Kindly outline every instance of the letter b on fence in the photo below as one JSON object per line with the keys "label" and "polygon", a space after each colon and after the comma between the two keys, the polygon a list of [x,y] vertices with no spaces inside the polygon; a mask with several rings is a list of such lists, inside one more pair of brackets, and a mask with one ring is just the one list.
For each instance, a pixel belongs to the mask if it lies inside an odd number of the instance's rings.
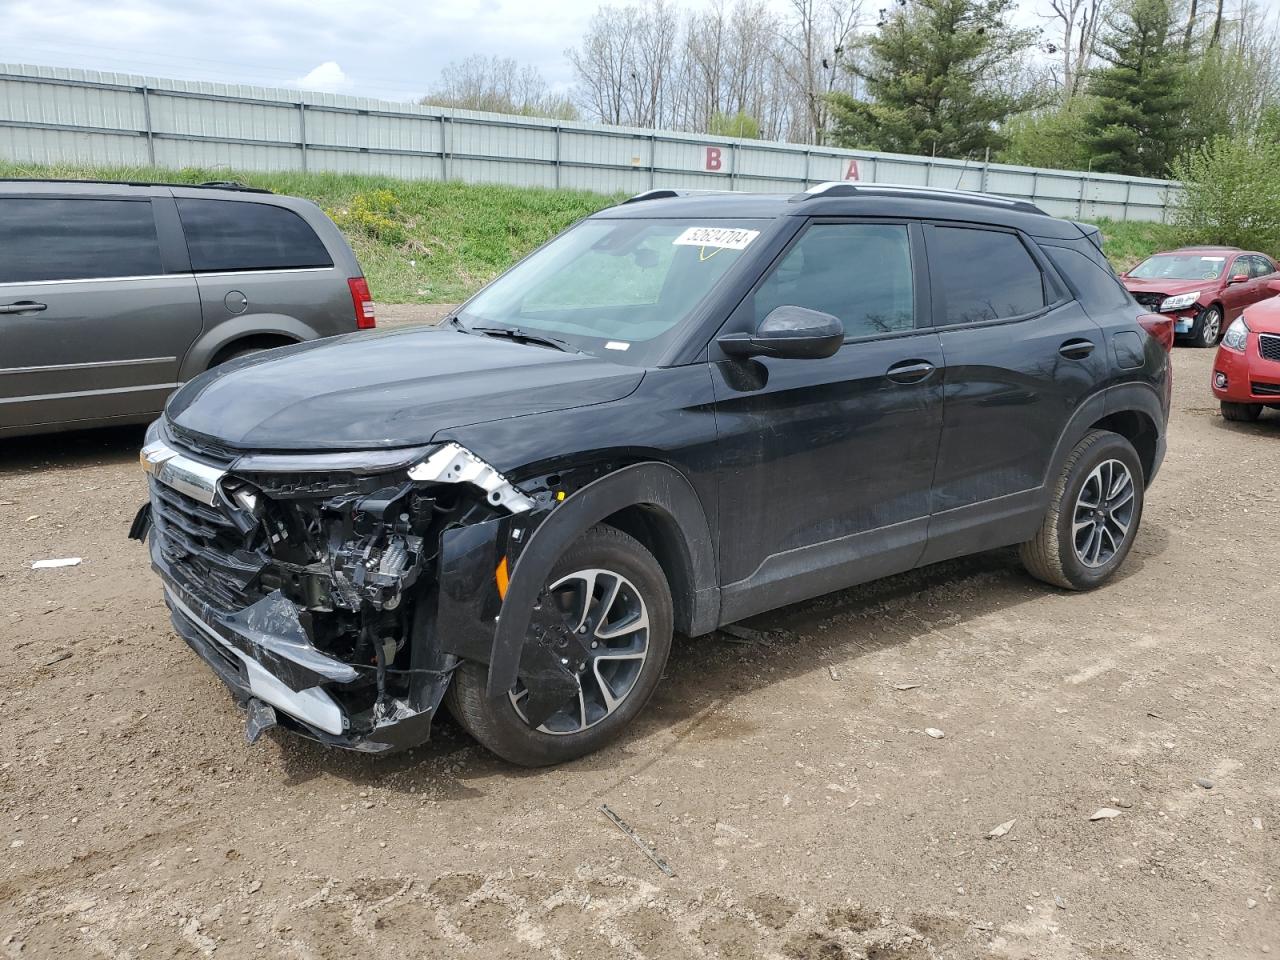
{"label": "letter b on fence", "polygon": [[710,171],[720,171],[722,168],[722,153],[721,148],[708,146],[706,149],[705,170]]}

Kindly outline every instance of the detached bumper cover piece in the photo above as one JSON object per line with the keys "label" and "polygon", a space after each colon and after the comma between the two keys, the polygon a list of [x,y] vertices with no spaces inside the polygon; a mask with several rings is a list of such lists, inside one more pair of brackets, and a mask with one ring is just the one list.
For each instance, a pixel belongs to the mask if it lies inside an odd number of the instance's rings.
{"label": "detached bumper cover piece", "polygon": [[[203,644],[191,644],[206,661],[216,666],[215,657],[229,664],[239,660],[239,671],[232,689],[244,689],[251,695],[287,713],[308,725],[333,736],[342,735],[344,728],[343,712],[332,697],[317,685],[295,689],[245,651],[231,644],[225,636],[211,627],[182,599],[178,588],[166,584],[166,598],[180,634],[188,638],[191,628],[203,635]],[[219,670],[219,675],[226,679],[225,671]],[[216,645],[216,649],[209,649],[209,643]]]}

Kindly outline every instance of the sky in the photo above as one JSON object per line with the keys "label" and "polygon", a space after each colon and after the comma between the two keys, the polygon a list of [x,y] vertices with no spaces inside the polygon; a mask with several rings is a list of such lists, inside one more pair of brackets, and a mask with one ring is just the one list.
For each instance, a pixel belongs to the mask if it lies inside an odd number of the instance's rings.
{"label": "sky", "polygon": [[563,51],[578,42],[600,0],[385,0],[375,3],[353,0],[170,0],[0,0],[0,63],[44,64],[175,78],[290,87],[396,100],[417,99],[433,85],[443,65],[474,53],[509,57],[535,65],[555,88],[569,88],[573,79]]}
{"label": "sky", "polygon": [[[345,0],[89,0],[0,0],[0,63],[44,64],[173,78],[298,88],[394,100],[414,100],[432,88],[444,64],[474,54],[508,56],[537,67],[554,89],[569,90],[574,79],[563,52],[578,42],[600,0]],[[678,7],[704,6],[711,0],[677,0]],[[1262,6],[1275,12],[1280,0],[1262,0]],[[1021,16],[1032,23],[1045,23],[1024,10]],[[602,0],[623,6],[628,0]]]}

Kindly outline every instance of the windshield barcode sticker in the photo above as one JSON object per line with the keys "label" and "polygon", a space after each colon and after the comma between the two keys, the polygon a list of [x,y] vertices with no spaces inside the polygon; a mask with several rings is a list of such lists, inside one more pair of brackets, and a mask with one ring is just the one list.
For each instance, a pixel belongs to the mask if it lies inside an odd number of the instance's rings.
{"label": "windshield barcode sticker", "polygon": [[737,228],[699,227],[690,227],[673,240],[673,245],[680,245],[717,248],[722,249],[743,250],[759,235],[760,231]]}

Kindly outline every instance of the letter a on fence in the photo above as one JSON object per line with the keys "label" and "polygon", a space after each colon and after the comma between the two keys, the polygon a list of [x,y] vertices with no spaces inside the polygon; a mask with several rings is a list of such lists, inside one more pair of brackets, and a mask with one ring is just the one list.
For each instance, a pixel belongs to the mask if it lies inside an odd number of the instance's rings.
{"label": "letter a on fence", "polygon": [[856,181],[860,180],[860,178],[857,159],[851,159],[848,164],[844,179],[847,181]]}

